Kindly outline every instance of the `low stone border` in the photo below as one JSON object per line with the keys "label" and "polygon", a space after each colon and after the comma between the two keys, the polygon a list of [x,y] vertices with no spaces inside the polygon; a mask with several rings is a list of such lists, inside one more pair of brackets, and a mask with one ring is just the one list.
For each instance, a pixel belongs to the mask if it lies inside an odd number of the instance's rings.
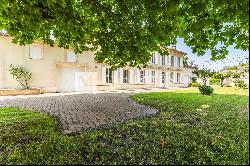
{"label": "low stone border", "polygon": [[41,93],[40,89],[0,89],[0,96],[9,96],[24,95],[36,95]]}

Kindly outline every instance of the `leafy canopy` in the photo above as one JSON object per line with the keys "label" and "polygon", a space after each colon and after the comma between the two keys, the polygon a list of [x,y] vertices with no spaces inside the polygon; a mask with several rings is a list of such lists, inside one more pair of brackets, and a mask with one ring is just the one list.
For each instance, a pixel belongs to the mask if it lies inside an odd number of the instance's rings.
{"label": "leafy canopy", "polygon": [[[62,0],[58,1],[54,0],[0,0],[0,29],[5,29],[10,36],[14,37],[13,42],[21,45],[30,44],[36,40],[42,40],[44,43],[66,48],[72,48],[76,53],[80,53],[86,50],[96,50],[96,62],[104,62],[114,67],[121,67],[126,65],[135,66],[139,64],[146,64],[150,59],[150,53],[157,50],[162,54],[167,52],[162,51],[159,47],[165,47],[175,43],[178,37],[183,38],[186,44],[192,48],[193,52],[203,56],[207,50],[211,50],[212,59],[219,59],[223,58],[228,54],[227,47],[233,44],[237,49],[248,50],[249,30],[248,0],[152,0]],[[55,38],[55,40],[50,39],[52,34]],[[91,48],[87,47],[88,44],[92,44]]]}

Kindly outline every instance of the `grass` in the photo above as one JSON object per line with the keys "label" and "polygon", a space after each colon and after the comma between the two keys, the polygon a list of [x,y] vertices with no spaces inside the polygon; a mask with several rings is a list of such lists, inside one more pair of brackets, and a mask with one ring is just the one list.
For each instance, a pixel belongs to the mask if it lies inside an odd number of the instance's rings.
{"label": "grass", "polygon": [[[58,125],[55,119],[45,114],[35,113],[31,111],[15,108],[0,108],[0,164],[178,164],[225,164],[229,165],[240,164],[249,164],[249,127],[248,96],[246,96],[247,92],[242,93],[241,91],[225,88],[216,90],[212,96],[206,96],[200,95],[197,90],[156,93],[149,93],[132,96],[133,99],[141,103],[160,109],[161,111],[158,116],[135,120],[130,120],[128,123],[119,125],[109,129],[83,132],[78,135],[63,135],[58,132]],[[235,93],[233,94],[219,94],[223,90],[224,93]]]}

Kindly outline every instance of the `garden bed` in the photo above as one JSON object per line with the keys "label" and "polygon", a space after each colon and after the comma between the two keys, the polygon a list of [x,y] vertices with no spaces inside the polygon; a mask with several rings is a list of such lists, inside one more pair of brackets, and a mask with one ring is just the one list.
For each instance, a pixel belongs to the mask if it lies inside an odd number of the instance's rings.
{"label": "garden bed", "polygon": [[40,92],[40,89],[0,89],[0,96],[8,96],[23,95],[35,95],[40,94],[41,90]]}

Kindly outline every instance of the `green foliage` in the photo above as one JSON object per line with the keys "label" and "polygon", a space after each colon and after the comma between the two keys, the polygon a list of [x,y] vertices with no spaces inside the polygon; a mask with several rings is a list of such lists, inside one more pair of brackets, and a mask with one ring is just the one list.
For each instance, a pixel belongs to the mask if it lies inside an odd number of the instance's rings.
{"label": "green foliage", "polygon": [[200,83],[196,82],[191,82],[190,84],[189,82],[189,87],[199,87],[200,85]]}
{"label": "green foliage", "polygon": [[19,84],[25,89],[29,89],[28,82],[31,78],[32,77],[32,73],[27,71],[22,67],[14,67],[11,63],[9,71],[11,75],[12,75],[14,79],[16,79]]}
{"label": "green foliage", "polygon": [[184,54],[183,61],[183,66],[186,67],[188,66],[188,57],[185,55]]}
{"label": "green foliage", "polygon": [[221,83],[221,87],[225,86],[224,85],[223,81],[224,81],[225,78],[228,78],[232,76],[232,73],[220,73],[218,72],[214,74],[213,77],[213,78],[222,80],[220,81]]}
{"label": "green foliage", "polygon": [[248,87],[246,83],[242,80],[235,80],[234,82],[236,87],[240,89],[247,89]]}
{"label": "green foliage", "polygon": [[[233,44],[237,49],[248,50],[249,46],[249,33],[248,0],[235,1],[223,0],[197,0],[193,1],[181,0],[153,0],[155,1],[142,0],[138,1],[130,0],[123,1],[119,0],[86,0],[82,1],[70,0],[57,1],[53,0],[20,1],[18,0],[2,0],[0,6],[0,29],[5,29],[9,35],[13,37],[13,42],[21,45],[30,44],[36,40],[41,40],[46,44],[53,45],[57,45],[64,48],[71,48],[77,53],[89,50],[96,50],[96,62],[104,62],[114,67],[120,67],[128,65],[135,66],[142,64],[146,64],[150,59],[151,51],[158,51],[162,53],[166,51],[159,48],[176,44],[177,37],[183,38],[186,44],[192,48],[192,51],[200,56],[205,54],[207,50],[211,50],[212,60],[225,58],[228,53],[227,48]],[[55,37],[55,41],[50,38],[51,33]],[[87,47],[86,44],[92,44],[91,48]],[[220,48],[215,46],[222,43]]]}
{"label": "green foliage", "polygon": [[197,81],[197,77],[192,77],[191,79],[192,83],[198,82]]}
{"label": "green foliage", "polygon": [[238,66],[234,66],[226,68],[228,70],[234,70],[238,69]]}
{"label": "green foliage", "polygon": [[209,81],[209,84],[212,85],[220,85],[220,79],[211,78]]}
{"label": "green foliage", "polygon": [[1,149],[0,154],[0,165],[23,165],[27,164],[32,165],[74,165],[78,164],[89,165],[101,164],[110,165],[170,165],[174,164],[179,165],[247,165],[249,162],[249,150],[248,146],[249,142],[248,136],[249,132],[248,123],[248,96],[226,95],[215,94],[211,96],[205,96],[201,95],[196,92],[182,91],[178,93],[172,92],[139,94],[131,98],[141,103],[160,109],[162,111],[156,116],[135,120],[131,120],[125,124],[118,125],[108,129],[102,130],[86,131],[76,135],[64,135],[59,133],[57,129],[59,126],[55,119],[47,115],[16,108],[0,108],[0,145]]}
{"label": "green foliage", "polygon": [[241,74],[242,73],[233,73],[232,76],[232,78],[240,78]]}
{"label": "green foliage", "polygon": [[210,86],[204,85],[202,85],[198,87],[201,94],[206,95],[211,95],[213,93],[214,89]]}
{"label": "green foliage", "polygon": [[210,70],[211,69],[207,69],[203,68],[204,69],[197,69],[192,72],[192,73],[197,75],[197,77],[201,78],[203,81],[204,85],[206,85],[208,78],[209,78],[213,76],[215,72]]}

